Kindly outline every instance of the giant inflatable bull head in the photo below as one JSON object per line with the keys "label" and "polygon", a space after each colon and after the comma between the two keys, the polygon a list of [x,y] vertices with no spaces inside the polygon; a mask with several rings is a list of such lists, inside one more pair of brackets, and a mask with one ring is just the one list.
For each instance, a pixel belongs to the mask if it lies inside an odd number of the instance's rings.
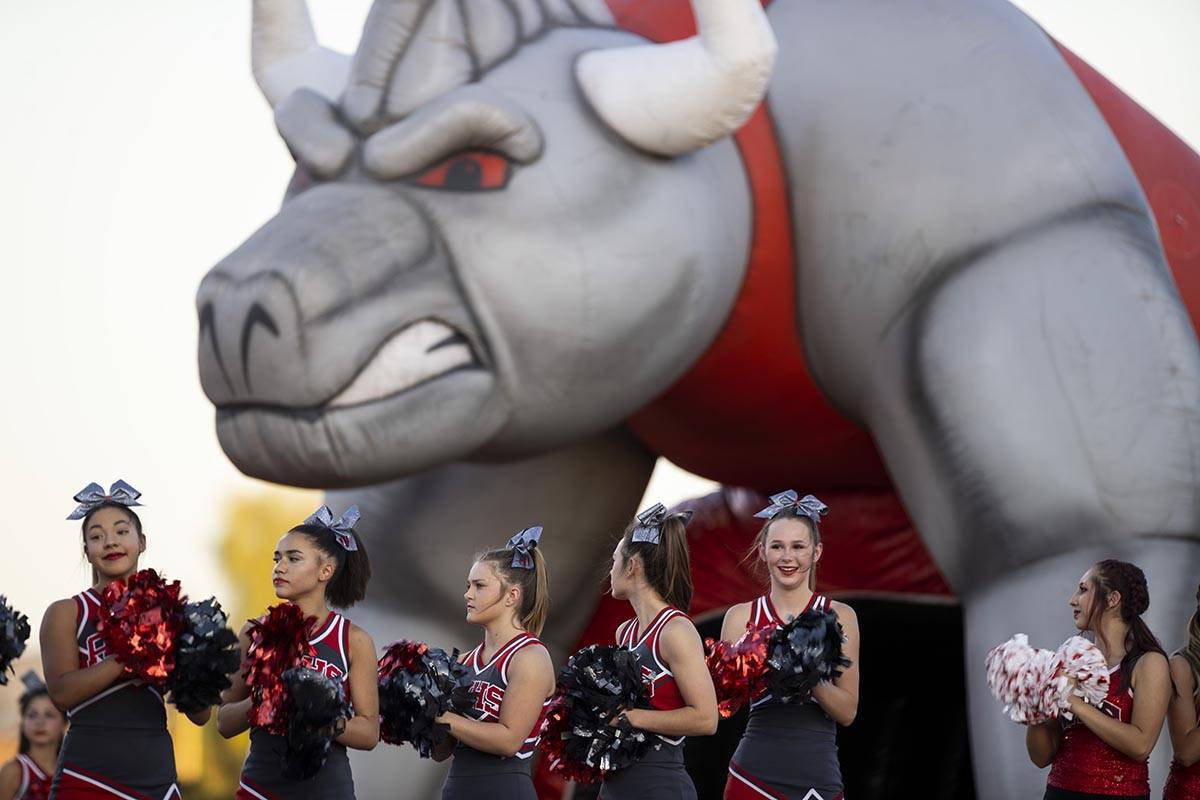
{"label": "giant inflatable bull head", "polygon": [[[1200,354],[1186,304],[1200,300],[1200,172],[1195,155],[1003,0],[958,3],[676,0],[377,0],[353,61],[317,46],[303,0],[254,0],[253,67],[297,167],[280,212],[209,273],[199,290],[200,370],[223,448],[244,473],[283,483],[348,490],[361,502],[377,571],[366,623],[379,640],[406,634],[448,643],[460,636],[458,590],[470,552],[534,521],[544,525],[556,584],[551,640],[567,648],[591,613],[592,575],[639,499],[657,455],[726,484],[820,491],[853,530],[826,550],[850,570],[846,588],[910,592],[947,581],[964,605],[976,772],[983,797],[1032,796],[1043,779],[1024,759],[1022,736],[991,706],[982,683],[985,650],[1018,629],[1047,645],[1066,637],[1070,618],[1058,609],[1092,559],[1114,553],[1140,561],[1152,577],[1151,623],[1166,635],[1183,626],[1199,569]],[[370,759],[355,767],[365,797],[385,783],[397,759]],[[414,779],[411,797],[431,792]]]}

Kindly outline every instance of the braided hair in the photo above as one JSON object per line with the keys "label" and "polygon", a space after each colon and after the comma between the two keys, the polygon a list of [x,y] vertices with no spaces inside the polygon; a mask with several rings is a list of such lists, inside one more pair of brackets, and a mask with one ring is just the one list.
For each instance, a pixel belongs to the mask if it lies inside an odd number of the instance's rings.
{"label": "braided hair", "polygon": [[1198,587],[1196,598],[1198,607],[1191,617],[1188,626],[1188,639],[1187,644],[1175,653],[1185,660],[1192,672],[1195,689],[1194,696],[1200,701],[1200,587]]}
{"label": "braided hair", "polygon": [[1159,641],[1142,619],[1142,615],[1148,610],[1150,602],[1147,581],[1143,570],[1131,563],[1114,559],[1106,559],[1095,564],[1092,569],[1092,580],[1095,596],[1089,627],[1093,627],[1097,616],[1103,609],[1103,601],[1113,592],[1119,592],[1121,600],[1118,611],[1121,618],[1129,627],[1125,642],[1126,653],[1120,664],[1121,676],[1120,692],[1128,689],[1134,667],[1141,656],[1149,652],[1158,652],[1166,658],[1167,654]]}

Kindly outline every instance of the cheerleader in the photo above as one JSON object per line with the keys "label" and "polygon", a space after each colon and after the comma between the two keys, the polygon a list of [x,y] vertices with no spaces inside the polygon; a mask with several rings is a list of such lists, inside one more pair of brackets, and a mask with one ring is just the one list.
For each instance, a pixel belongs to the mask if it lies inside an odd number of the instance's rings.
{"label": "cheerleader", "polygon": [[[67,519],[80,519],[84,554],[92,567],[93,586],[68,599],[56,601],[45,612],[40,634],[43,668],[50,699],[65,712],[70,723],[53,781],[52,796],[59,800],[83,798],[144,796],[167,799],[179,796],[172,740],[167,730],[163,695],[153,686],[128,677],[120,661],[108,655],[104,639],[96,627],[102,608],[100,595],[111,582],[128,578],[139,570],[138,561],[147,544],[141,521],[131,507],[138,506],[139,491],[118,479],[106,494],[100,485],[91,483],[73,498],[79,504]],[[204,725],[210,715],[209,708],[186,716],[196,725]]]}
{"label": "cheerleader", "polygon": [[769,592],[753,601],[732,606],[725,615],[721,639],[735,643],[749,627],[771,627],[783,625],[806,610],[834,610],[845,636],[842,653],[852,662],[835,681],[818,683],[807,702],[782,703],[765,694],[752,700],[748,724],[730,764],[724,796],[727,800],[758,800],[762,798],[836,800],[844,796],[836,743],[836,727],[850,725],[857,713],[859,689],[859,629],[855,613],[849,606],[815,593],[817,565],[823,552],[818,521],[829,509],[811,494],[800,500],[792,490],[771,497],[773,504],[755,515],[766,520],[746,557],[765,567],[769,580]]}
{"label": "cheerleader", "polygon": [[469,572],[465,594],[467,622],[484,628],[483,641],[461,659],[469,668],[473,706],[463,714],[446,713],[438,721],[449,725],[450,736],[432,755],[438,762],[453,755],[453,761],[442,791],[442,800],[478,800],[486,796],[495,800],[536,800],[530,769],[545,709],[555,688],[554,669],[547,649],[538,639],[549,610],[548,569],[538,545],[542,528],[533,526],[512,536],[505,548],[487,551],[476,558]]}
{"label": "cheerleader", "polygon": [[61,712],[52,702],[44,683],[31,671],[21,678],[26,688],[18,701],[21,715],[18,756],[0,768],[0,800],[47,800],[50,791],[51,777],[54,773],[67,721]]}
{"label": "cheerleader", "polygon": [[1200,727],[1197,723],[1200,706],[1200,588],[1197,592],[1198,608],[1189,621],[1187,644],[1171,657],[1169,665],[1175,691],[1171,699],[1168,714],[1168,729],[1173,746],[1174,756],[1163,794],[1163,800],[1200,800]]}
{"label": "cheerleader", "polygon": [[1074,800],[1078,798],[1149,797],[1148,759],[1161,731],[1172,690],[1167,658],[1162,646],[1141,618],[1150,605],[1145,575],[1136,565],[1112,559],[1096,563],[1083,575],[1069,601],[1077,630],[1094,634],[1095,643],[1109,664],[1110,688],[1101,708],[1091,706],[1075,695],[1070,698],[1071,721],[1063,717],[1026,728],[1027,749],[1032,762],[1041,768],[1051,764],[1045,800]]}
{"label": "cheerleader", "polygon": [[[285,750],[285,737],[256,728],[251,729],[249,749],[239,781],[238,800],[341,800],[354,797],[354,785],[346,749],[372,750],[379,740],[378,694],[375,646],[369,634],[329,607],[347,609],[364,598],[370,575],[370,565],[363,541],[353,528],[360,514],[354,505],[337,521],[324,505],[302,523],[285,534],[275,546],[272,579],[276,596],[299,607],[305,616],[317,619],[308,643],[314,650],[303,658],[302,665],[346,685],[354,716],[345,722],[319,772],[310,779],[295,780],[282,775],[281,761]],[[239,674],[225,694],[218,715],[218,731],[227,739],[250,728],[251,697],[243,676]],[[240,631],[240,647],[243,659],[250,650],[249,623]]]}
{"label": "cheerleader", "polygon": [[660,503],[640,513],[626,529],[613,553],[610,580],[612,596],[630,602],[636,615],[616,629],[616,643],[629,647],[637,656],[643,672],[651,681],[650,709],[631,708],[619,716],[616,723],[656,734],[661,742],[642,760],[627,768],[606,774],[600,796],[605,800],[660,800],[697,797],[695,788],[683,765],[682,744],[686,736],[710,735],[716,731],[718,715],[714,688],[706,666],[701,638],[684,610],[690,606],[692,587],[685,527],[691,512],[669,514]]}

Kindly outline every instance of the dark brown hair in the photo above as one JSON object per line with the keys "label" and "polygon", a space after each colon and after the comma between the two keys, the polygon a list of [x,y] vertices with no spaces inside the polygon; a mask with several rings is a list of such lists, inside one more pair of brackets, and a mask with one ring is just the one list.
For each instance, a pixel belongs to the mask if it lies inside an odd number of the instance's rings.
{"label": "dark brown hair", "polygon": [[[771,525],[778,521],[785,519],[795,519],[804,523],[810,534],[810,539],[815,559],[815,551],[817,546],[821,544],[819,527],[808,515],[797,513],[791,513],[784,511],[769,519],[760,529],[742,559],[742,564],[749,564],[752,572],[769,585],[769,575],[758,557],[759,548],[765,548]],[[810,589],[815,590],[817,569],[817,564],[815,560],[810,566],[808,584]]]}
{"label": "dark brown hair", "polygon": [[332,529],[318,524],[302,524],[292,528],[290,532],[305,534],[318,550],[336,562],[334,575],[326,586],[325,595],[330,605],[344,609],[349,608],[364,598],[371,575],[369,559],[363,540],[355,530],[350,531],[357,545],[357,550],[349,551],[342,547]]}
{"label": "dark brown hair", "polygon": [[1114,591],[1120,594],[1119,616],[1129,627],[1125,642],[1126,654],[1120,663],[1121,675],[1120,691],[1127,689],[1135,666],[1140,657],[1150,652],[1161,653],[1166,659],[1166,652],[1157,638],[1142,619],[1142,615],[1148,610],[1150,602],[1147,582],[1143,571],[1134,564],[1114,559],[1105,559],[1092,566],[1092,583],[1094,594],[1088,620],[1088,627],[1095,630],[1099,615],[1103,612],[1108,596]]}
{"label": "dark brown hair", "polygon": [[516,613],[522,629],[539,636],[548,616],[550,600],[548,566],[539,546],[533,546],[531,551],[534,562],[533,568],[512,567],[514,551],[505,547],[482,552],[476,556],[475,562],[488,564],[496,573],[505,589],[518,585],[521,589],[522,604]]}
{"label": "dark brown hair", "polygon": [[641,524],[636,518],[626,527],[621,540],[620,551],[625,562],[637,555],[642,564],[647,583],[670,605],[686,613],[690,606],[693,590],[687,541],[685,517],[677,514],[668,516],[659,526],[659,543],[632,540],[633,530]]}
{"label": "dark brown hair", "polygon": [[[24,717],[33,701],[39,697],[50,699],[47,687],[43,684],[26,691],[21,695],[18,701],[21,718],[19,736],[19,753],[27,754],[31,746],[24,729]],[[65,719],[63,713],[52,702],[55,712]],[[60,733],[57,749],[61,748],[64,733]]]}
{"label": "dark brown hair", "polygon": [[[138,535],[140,540],[144,541],[145,537],[140,517],[129,507],[123,504],[111,501],[104,501],[88,511],[81,521],[81,536],[84,553],[86,559],[87,535],[87,530],[90,519],[96,512],[103,508],[116,508],[125,512]],[[99,573],[93,565],[91,571],[93,583],[99,581]]]}

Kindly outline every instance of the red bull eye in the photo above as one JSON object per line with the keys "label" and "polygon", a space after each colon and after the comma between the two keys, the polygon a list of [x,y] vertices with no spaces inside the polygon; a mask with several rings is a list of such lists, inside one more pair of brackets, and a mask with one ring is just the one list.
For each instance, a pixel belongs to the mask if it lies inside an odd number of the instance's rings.
{"label": "red bull eye", "polygon": [[505,188],[512,173],[512,162],[498,154],[482,151],[467,151],[450,157],[435,165],[411,180],[414,184],[427,188],[469,192],[493,191]]}

